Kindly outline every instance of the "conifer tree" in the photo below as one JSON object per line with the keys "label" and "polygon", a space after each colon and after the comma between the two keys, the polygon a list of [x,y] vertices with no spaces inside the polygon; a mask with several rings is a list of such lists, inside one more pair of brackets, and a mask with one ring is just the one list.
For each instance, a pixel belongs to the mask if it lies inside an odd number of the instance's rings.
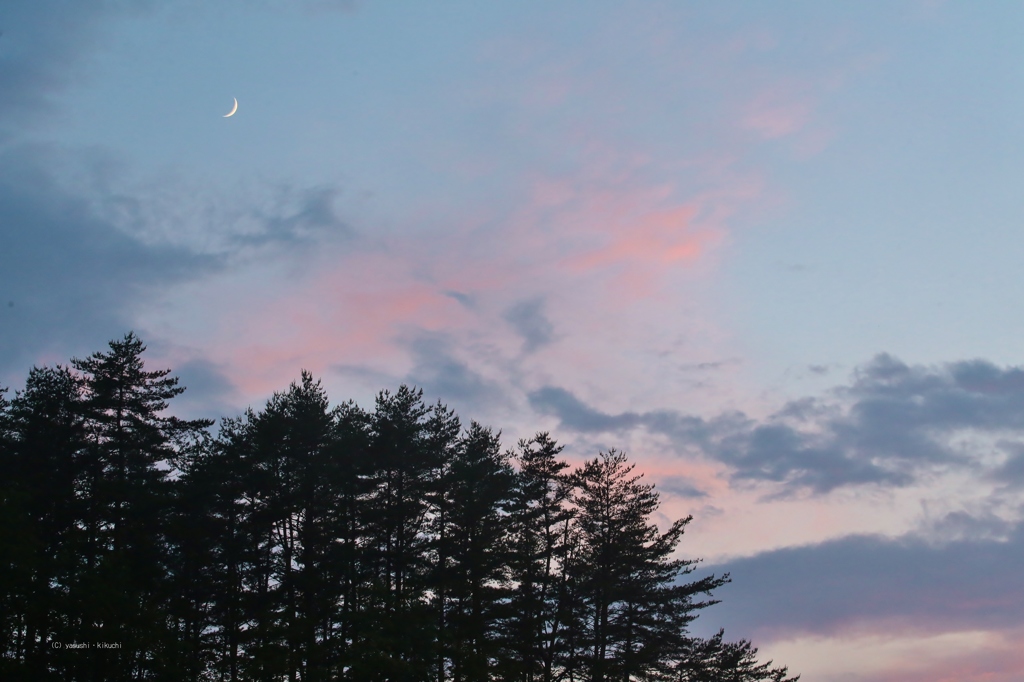
{"label": "conifer tree", "polygon": [[341,582],[332,563],[336,498],[340,481],[336,465],[335,418],[321,385],[304,371],[300,383],[293,383],[287,392],[275,394],[260,413],[250,411],[243,421],[225,423],[221,452],[237,464],[223,468],[222,477],[238,497],[218,501],[226,563],[221,569],[232,597],[219,606],[231,620],[225,626],[231,674],[248,679],[326,679],[332,631]]}
{"label": "conifer tree", "polygon": [[498,435],[474,422],[459,441],[444,469],[441,495],[441,512],[437,515],[438,567],[436,588],[438,608],[442,610],[441,630],[444,652],[439,678],[462,682],[489,680],[499,655],[500,639],[499,627],[507,594],[509,548],[508,543],[509,508],[513,494],[513,471],[500,447]]}
{"label": "conifer tree", "polygon": [[673,678],[679,682],[797,682],[800,676],[788,677],[788,667],[772,667],[772,661],[757,663],[757,649],[747,641],[731,642],[724,641],[724,631],[721,630],[709,639],[695,639],[688,641],[685,653],[675,668],[675,674]]}
{"label": "conifer tree", "polygon": [[[19,587],[25,584],[24,578],[18,575],[18,569],[24,562],[17,548],[24,544],[19,532],[26,530],[23,520],[20,497],[16,488],[17,479],[9,476],[0,479],[0,636],[4,645],[0,653],[0,675],[9,679],[16,679],[23,675],[23,662],[19,660],[18,633],[21,627],[19,604],[21,600]],[[8,401],[6,395],[8,389],[2,388],[0,392],[0,467],[6,470],[12,467],[12,439]]]}
{"label": "conifer tree", "polygon": [[385,391],[379,394],[371,421],[370,453],[372,462],[373,491],[366,502],[366,523],[365,556],[368,582],[366,607],[375,614],[361,641],[362,653],[353,663],[352,678],[425,680],[435,677],[438,660],[438,605],[429,592],[434,572],[430,551],[434,543],[429,531],[433,516],[437,513],[442,468],[457,440],[460,427],[457,417],[441,405],[429,408],[422,402],[422,392],[402,385],[394,394]]}
{"label": "conifer tree", "polygon": [[367,562],[364,555],[367,533],[366,502],[371,496],[373,489],[372,463],[370,459],[370,415],[350,401],[340,406],[336,411],[334,481],[335,492],[332,522],[330,557],[337,585],[335,618],[331,635],[334,644],[331,650],[334,672],[338,679],[356,679],[349,674],[365,653],[365,633],[374,631],[373,621],[376,616],[368,604]]}
{"label": "conifer tree", "polygon": [[200,680],[207,670],[215,669],[220,652],[221,614],[215,609],[227,587],[221,576],[220,570],[226,548],[223,539],[223,522],[224,494],[231,490],[230,479],[221,472],[230,459],[213,456],[215,442],[203,432],[178,453],[174,462],[177,476],[172,482],[171,506],[168,514],[167,533],[168,566],[163,599],[167,609],[167,620],[169,629],[166,670],[169,675],[179,680]]}
{"label": "conifer tree", "polygon": [[[501,452],[498,435],[474,422],[464,432],[451,409],[423,404],[421,391],[407,387],[379,394],[373,413],[349,403],[331,409],[326,393],[308,372],[259,410],[223,422],[216,439],[206,434],[207,420],[182,421],[165,414],[169,401],[182,391],[168,370],[146,371],[141,341],[131,334],[72,367],[34,369],[12,401],[0,390],[0,648],[0,678],[15,680],[121,680],[136,679],[315,682],[319,680],[502,681],[528,682],[662,680],[685,682],[794,682],[785,668],[759,662],[751,643],[689,637],[687,626],[728,576],[684,582],[696,562],[673,558],[689,517],[661,532],[651,520],[659,497],[619,452],[604,453],[569,475],[555,440],[543,432],[510,453]],[[57,641],[119,642],[123,649],[54,656],[45,644]]]}
{"label": "conifer tree", "polygon": [[687,625],[696,617],[695,611],[714,602],[692,600],[696,595],[707,594],[729,580],[712,576],[686,584],[678,584],[676,578],[691,572],[696,561],[671,558],[691,517],[678,520],[663,534],[649,519],[658,508],[658,496],[652,486],[640,483],[641,475],[632,475],[635,465],[627,464],[625,454],[612,450],[585,464],[576,474],[578,515],[577,519],[582,545],[581,561],[575,564],[586,610],[582,635],[578,641],[582,671],[593,682],[611,680],[654,679],[668,672],[670,663],[682,655]]}
{"label": "conifer tree", "polygon": [[78,553],[81,548],[80,511],[75,490],[80,481],[84,426],[81,405],[81,382],[66,367],[31,369],[25,387],[8,406],[0,394],[2,443],[0,447],[0,470],[4,473],[2,527],[0,533],[5,574],[0,580],[4,588],[4,640],[16,644],[15,657],[27,679],[46,679],[50,672],[50,641],[59,641],[72,630],[77,607],[69,597],[69,586],[74,583],[80,571]]}
{"label": "conifer tree", "polygon": [[254,567],[260,554],[258,545],[263,536],[253,519],[258,499],[248,426],[256,416],[250,409],[243,418],[223,419],[220,432],[207,451],[186,470],[182,483],[195,502],[191,513],[203,517],[208,535],[210,578],[213,584],[213,595],[209,606],[213,631],[210,671],[226,682],[250,679],[250,664],[247,647],[258,613],[252,598]]}
{"label": "conifer tree", "polygon": [[569,506],[571,486],[565,472],[569,465],[558,458],[562,448],[546,433],[540,433],[529,441],[519,441],[515,459],[518,465],[509,541],[512,549],[509,560],[511,587],[509,613],[504,625],[506,649],[503,677],[510,680],[553,682],[557,669],[566,665],[565,635],[573,626],[572,588],[565,568],[571,560],[574,547],[573,511]]}
{"label": "conifer tree", "polygon": [[121,650],[91,652],[94,674],[108,680],[136,678],[150,674],[167,651],[165,604],[163,600],[168,562],[166,536],[171,491],[169,472],[179,445],[212,422],[206,420],[184,421],[172,416],[162,416],[170,400],[184,391],[168,370],[146,371],[141,355],[146,346],[131,332],[123,340],[109,342],[109,353],[97,352],[87,358],[71,360],[73,367],[83,374],[87,436],[85,484],[81,493],[85,511],[85,569],[82,580],[73,588],[84,606],[79,635],[85,640],[121,643]]}

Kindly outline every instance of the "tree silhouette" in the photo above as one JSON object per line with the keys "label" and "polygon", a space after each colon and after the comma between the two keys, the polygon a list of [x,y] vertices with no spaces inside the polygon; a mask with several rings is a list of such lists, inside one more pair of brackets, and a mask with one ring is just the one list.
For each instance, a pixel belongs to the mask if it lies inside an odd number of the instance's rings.
{"label": "tree silhouette", "polygon": [[[638,680],[793,682],[785,669],[758,662],[751,643],[690,637],[687,627],[729,576],[688,579],[697,562],[676,557],[689,516],[660,531],[653,521],[659,497],[621,453],[609,450],[571,473],[558,444],[545,432],[504,452],[497,433],[472,421],[466,430],[451,409],[423,402],[422,392],[405,386],[380,393],[371,412],[350,402],[332,408],[323,387],[307,372],[259,409],[222,422],[215,436],[209,420],[183,421],[167,414],[169,402],[183,391],[168,370],[146,371],[141,340],[130,334],[70,367],[35,368],[12,400],[0,393],[0,590],[0,675],[6,680],[178,680],[259,681],[398,680],[433,682],[534,682]],[[91,643],[91,649],[72,653],[49,648],[54,641]],[[102,641],[122,646],[112,651],[94,646]]]}
{"label": "tree silhouette", "polygon": [[567,666],[566,634],[575,624],[571,607],[569,577],[564,570],[575,548],[571,531],[573,512],[568,505],[571,486],[564,472],[569,464],[557,459],[562,449],[547,433],[541,433],[529,441],[520,441],[515,458],[518,468],[510,536],[512,551],[510,558],[511,591],[509,617],[505,626],[507,653],[504,675],[506,679],[550,682],[555,679],[555,670]]}
{"label": "tree silhouette", "polygon": [[80,554],[84,544],[80,526],[82,511],[77,492],[82,482],[85,434],[80,380],[65,367],[31,369],[25,387],[8,405],[0,396],[0,471],[4,472],[0,532],[3,597],[2,620],[6,642],[14,647],[13,656],[24,661],[26,678],[46,679],[49,641],[73,634],[80,619],[80,605],[72,588],[81,578]]}
{"label": "tree silhouette", "polygon": [[501,642],[499,628],[504,611],[507,589],[509,507],[513,491],[514,473],[496,435],[474,422],[458,442],[444,469],[434,532],[437,551],[435,590],[443,655],[437,671],[438,679],[450,679],[456,682],[491,679],[493,667],[498,659]]}
{"label": "tree silhouette", "polygon": [[748,641],[730,642],[724,641],[724,632],[720,630],[717,634],[707,640],[695,639],[689,641],[684,655],[675,668],[675,679],[682,682],[796,682],[800,677],[787,677],[789,670],[785,667],[772,667],[772,661],[758,663],[756,659],[757,650]]}
{"label": "tree silhouette", "polygon": [[578,645],[583,669],[594,682],[609,680],[654,679],[668,672],[670,664],[683,654],[683,640],[680,636],[699,610],[715,602],[692,600],[696,595],[706,594],[728,581],[728,577],[709,577],[681,585],[676,579],[693,571],[695,561],[671,558],[691,517],[676,521],[664,534],[649,519],[658,507],[658,496],[651,485],[642,484],[623,453],[612,450],[588,462],[575,474],[578,521],[582,550],[572,569],[577,572],[586,612]]}
{"label": "tree silhouette", "polygon": [[80,496],[84,509],[84,568],[79,581],[72,588],[83,606],[76,636],[86,640],[120,643],[123,648],[112,652],[93,649],[89,651],[93,675],[107,680],[136,678],[154,672],[166,650],[164,596],[167,576],[167,524],[172,498],[170,467],[179,447],[198,431],[213,423],[208,420],[186,421],[160,414],[168,407],[168,401],[184,391],[168,370],[146,371],[141,356],[146,346],[131,332],[123,340],[109,342],[109,353],[97,352],[85,359],[72,359],[72,366],[82,374],[82,404],[85,416],[84,479]]}

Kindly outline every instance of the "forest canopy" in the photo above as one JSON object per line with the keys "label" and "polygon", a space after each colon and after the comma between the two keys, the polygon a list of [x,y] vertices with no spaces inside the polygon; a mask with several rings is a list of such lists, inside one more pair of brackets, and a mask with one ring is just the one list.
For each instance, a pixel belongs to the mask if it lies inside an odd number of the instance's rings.
{"label": "forest canopy", "polygon": [[691,636],[689,626],[729,576],[692,577],[697,561],[676,556],[689,516],[662,530],[652,521],[659,495],[620,451],[603,452],[574,470],[560,456],[562,447],[546,432],[504,450],[496,432],[473,421],[466,425],[443,404],[426,405],[421,391],[405,386],[379,394],[371,411],[348,402],[332,407],[320,382],[307,373],[261,408],[221,422],[170,417],[170,402],[184,390],[169,370],[146,370],[141,339],[130,333],[107,349],[64,366],[33,368],[21,390],[0,392],[0,673],[4,680],[217,680],[602,681],[644,680],[793,682],[785,668],[759,662],[750,642]]}

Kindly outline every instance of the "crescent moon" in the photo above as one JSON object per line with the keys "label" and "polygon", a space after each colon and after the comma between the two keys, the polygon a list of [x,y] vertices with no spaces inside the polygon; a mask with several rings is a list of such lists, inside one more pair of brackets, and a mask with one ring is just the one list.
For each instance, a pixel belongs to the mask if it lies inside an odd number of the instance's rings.
{"label": "crescent moon", "polygon": [[238,108],[238,105],[237,98],[233,98],[234,100],[234,104],[232,110],[227,114],[222,117],[229,117],[233,116],[236,112]]}

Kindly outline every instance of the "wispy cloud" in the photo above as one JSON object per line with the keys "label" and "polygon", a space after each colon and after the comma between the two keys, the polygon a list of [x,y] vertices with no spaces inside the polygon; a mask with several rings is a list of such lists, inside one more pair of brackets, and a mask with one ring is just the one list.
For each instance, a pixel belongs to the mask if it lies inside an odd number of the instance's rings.
{"label": "wispy cloud", "polygon": [[[556,367],[559,375],[575,371],[558,358],[572,339],[617,318],[624,328],[640,310],[632,303],[684,296],[668,286],[682,274],[700,279],[713,244],[700,235],[726,230],[727,206],[747,200],[745,192],[700,198],[700,209],[690,209],[664,188],[632,187],[633,179],[614,193],[561,183],[561,193],[531,193],[520,207],[448,221],[440,214],[415,231],[409,225],[382,231],[344,219],[343,203],[335,189],[291,193],[289,203],[251,230],[260,255],[245,261],[234,257],[212,296],[193,284],[169,292],[166,298],[174,310],[161,315],[161,329],[192,330],[242,389],[266,392],[293,377],[301,367],[320,373],[335,367],[360,367],[400,379],[412,378],[456,389],[439,375],[428,376],[425,353],[439,360],[457,358],[470,371],[513,390],[536,382],[529,377]],[[576,256],[587,258],[614,243],[634,244],[601,267],[574,268],[566,264]],[[645,210],[642,205],[651,197],[666,209]],[[231,327],[201,322],[210,318],[233,320]],[[625,277],[644,281],[643,287],[622,287]],[[701,216],[683,225],[675,217],[696,215]],[[252,282],[248,287],[226,285],[230,282]],[[618,208],[613,216],[604,211],[612,204]],[[237,246],[253,248],[244,238]]]}
{"label": "wispy cloud", "polygon": [[408,342],[415,364],[401,382],[422,387],[432,397],[463,406],[475,405],[480,408],[497,404],[507,404],[509,400],[501,384],[492,379],[488,379],[465,362],[454,356],[455,345],[441,333],[419,335]]}
{"label": "wispy cloud", "polygon": [[0,355],[4,369],[19,368],[54,351],[78,353],[91,351],[131,328],[138,305],[163,287],[210,272],[218,267],[217,259],[174,246],[148,244],[127,234],[93,210],[87,197],[59,184],[46,169],[55,160],[67,160],[59,153],[39,148],[19,147],[0,152],[0,289],[0,322],[5,332],[0,337]]}
{"label": "wispy cloud", "polygon": [[737,413],[727,413],[708,420],[671,411],[605,413],[590,407],[566,389],[549,386],[530,393],[531,404],[539,413],[557,416],[564,427],[579,432],[610,432],[641,428],[667,438],[680,453],[710,457],[728,465],[732,481],[772,481],[791,494],[804,489],[821,495],[840,487],[868,484],[888,486],[907,486],[925,472],[952,466],[1003,477],[1007,484],[1018,483],[1024,423],[1024,370],[1015,367],[1001,368],[982,360],[954,362],[940,367],[909,366],[884,353],[858,369],[849,385],[841,386],[825,396],[791,401],[762,421]]}
{"label": "wispy cloud", "polygon": [[0,88],[0,141],[14,130],[19,130],[41,119],[49,120],[55,113],[53,98],[83,73],[82,54],[96,38],[101,19],[118,5],[111,2],[69,3],[52,0],[41,0],[33,3],[14,3],[5,6],[0,18]]}
{"label": "wispy cloud", "polygon": [[543,298],[535,298],[517,303],[507,310],[504,317],[523,340],[523,351],[529,353],[551,342],[554,336],[554,326],[543,311],[544,303]]}
{"label": "wispy cloud", "polygon": [[768,139],[782,138],[803,130],[811,120],[813,109],[812,101],[808,95],[800,95],[783,91],[762,93],[753,99],[742,121],[742,126]]}

